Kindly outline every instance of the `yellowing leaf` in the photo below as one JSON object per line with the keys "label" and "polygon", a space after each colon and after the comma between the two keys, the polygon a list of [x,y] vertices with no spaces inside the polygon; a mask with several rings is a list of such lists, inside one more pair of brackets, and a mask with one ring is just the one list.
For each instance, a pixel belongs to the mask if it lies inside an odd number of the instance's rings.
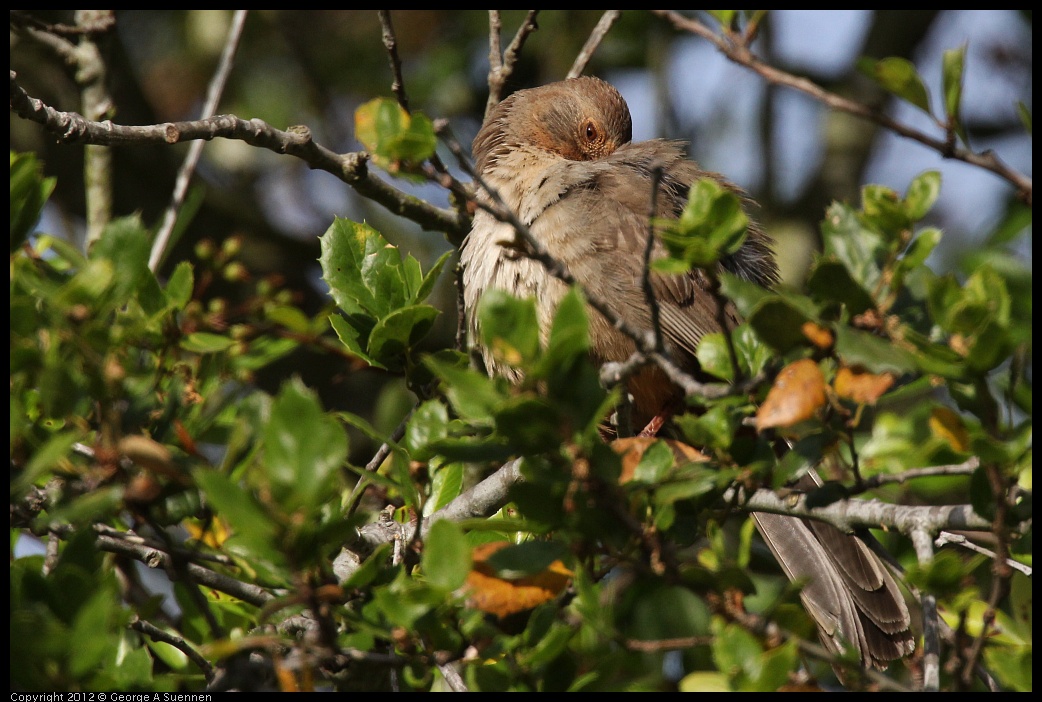
{"label": "yellowing leaf", "polygon": [[834,342],[834,336],[830,330],[808,320],[801,325],[801,330],[804,336],[820,349],[827,349],[831,347]]}
{"label": "yellowing leaf", "polygon": [[573,574],[560,560],[553,561],[545,570],[533,575],[510,579],[499,576],[488,563],[489,556],[501,549],[511,545],[507,540],[479,545],[472,550],[473,568],[467,577],[465,587],[468,592],[468,605],[501,618],[533,608],[558,596],[567,586]]}
{"label": "yellowing leaf", "polygon": [[670,439],[659,439],[652,437],[628,437],[615,440],[611,444],[613,449],[622,456],[622,469],[619,479],[620,484],[625,483],[633,479],[636,468],[647,449],[657,441],[663,441],[672,449],[675,459],[678,463],[685,462],[706,461],[710,459],[707,456],[693,447],[685,443]]}
{"label": "yellowing leaf", "polygon": [[810,359],[801,359],[786,366],[778,375],[764,402],[756,413],[756,424],[758,431],[774,427],[789,427],[814,416],[815,412],[826,403],[825,382],[824,377],[816,362]]}
{"label": "yellowing leaf", "polygon": [[958,414],[946,407],[937,407],[932,410],[928,423],[932,434],[946,441],[954,450],[962,452],[967,451],[969,444],[969,435]]}
{"label": "yellowing leaf", "polygon": [[880,396],[884,394],[894,383],[894,375],[886,372],[878,374],[871,373],[859,367],[842,366],[838,371],[833,384],[838,396],[851,400],[860,404],[874,405]]}

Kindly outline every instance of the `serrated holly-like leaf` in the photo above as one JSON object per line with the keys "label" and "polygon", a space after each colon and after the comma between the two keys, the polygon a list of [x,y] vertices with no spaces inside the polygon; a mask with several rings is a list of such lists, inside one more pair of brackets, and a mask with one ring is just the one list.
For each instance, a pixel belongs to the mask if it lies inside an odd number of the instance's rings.
{"label": "serrated holly-like leaf", "polygon": [[342,343],[356,356],[372,366],[383,369],[383,365],[368,355],[368,336],[375,324],[372,319],[362,314],[349,315],[345,318],[335,313],[329,316],[330,323]]}
{"label": "serrated holly-like leaf", "polygon": [[929,98],[925,84],[919,75],[913,63],[901,57],[888,57],[874,62],[869,59],[858,62],[859,68],[885,89],[924,111],[930,115]]}
{"label": "serrated holly-like leaf", "polygon": [[408,303],[411,296],[402,272],[402,260],[399,250],[390,245],[373,227],[337,217],[320,239],[321,251],[320,260],[323,276],[337,305],[347,313],[363,312],[375,320]]}

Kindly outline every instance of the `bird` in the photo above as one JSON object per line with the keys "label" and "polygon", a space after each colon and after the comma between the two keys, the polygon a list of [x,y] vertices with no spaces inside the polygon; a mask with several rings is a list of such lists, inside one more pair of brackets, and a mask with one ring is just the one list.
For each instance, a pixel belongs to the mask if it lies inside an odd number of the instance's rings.
{"label": "bird", "polygon": [[[663,347],[678,366],[697,376],[700,372],[694,351],[707,333],[733,330],[742,319],[730,303],[721,312],[711,277],[697,267],[684,275],[645,270],[644,255],[653,201],[657,218],[677,218],[683,211],[691,185],[701,179],[711,179],[739,197],[747,211],[754,205],[742,190],[720,174],[704,170],[688,156],[685,142],[663,139],[632,141],[632,120],[627,103],[614,85],[594,76],[581,76],[513,92],[489,111],[471,146],[479,198],[487,207],[505,206],[546,252],[569,271],[577,284],[604,303],[613,314],[635,329],[650,330],[653,318],[644,283],[646,275],[654,296]],[[782,515],[754,513],[755,524],[788,578],[805,582],[800,597],[828,650],[838,653],[854,645],[864,665],[881,668],[915,650],[908,608],[889,569],[861,538],[824,524]],[[487,290],[498,289],[520,298],[535,298],[539,325],[545,341],[554,313],[569,287],[542,264],[508,244],[515,239],[515,224],[479,206],[460,250],[464,308],[470,339],[481,340],[478,301]],[[656,365],[647,366],[626,381],[636,426],[652,422],[683,398],[682,392]],[[719,262],[724,269],[768,289],[778,284],[779,275],[770,238],[752,218],[742,247]],[[596,365],[627,360],[636,348],[634,340],[593,308],[589,313],[590,358]],[[487,372],[519,381],[519,372],[487,348],[478,346]],[[664,255],[664,244],[653,234],[652,259]],[[796,489],[811,489],[819,479],[808,473]]]}

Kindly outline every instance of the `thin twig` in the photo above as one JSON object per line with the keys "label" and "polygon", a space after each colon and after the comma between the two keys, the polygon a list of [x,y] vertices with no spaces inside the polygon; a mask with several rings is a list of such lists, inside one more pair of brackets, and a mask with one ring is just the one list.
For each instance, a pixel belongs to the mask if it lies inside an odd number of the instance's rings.
{"label": "thin twig", "polygon": [[502,99],[502,91],[507,81],[512,74],[522,47],[531,33],[538,29],[536,22],[537,10],[529,10],[513,39],[501,57],[499,53],[501,23],[498,10],[490,10],[490,68],[488,78],[488,82],[490,93],[486,104],[485,115]]}
{"label": "thin twig", "polygon": [[130,628],[143,634],[156,641],[168,644],[179,650],[202,670],[207,682],[211,682],[214,678],[215,670],[208,660],[204,657],[182,638],[171,634],[157,627],[149,622],[135,617],[129,625]]}
{"label": "thin twig", "polygon": [[382,29],[382,40],[389,57],[393,80],[391,88],[402,108],[409,112],[409,103],[402,76],[401,61],[397,49],[397,42],[389,10],[377,10]]}
{"label": "thin twig", "polygon": [[[996,559],[996,553],[972,542],[964,535],[942,531],[934,541],[934,545],[938,548],[948,544],[954,544],[988,557],[992,559]],[[1007,558],[1005,562],[1008,566],[1031,578],[1033,570],[1032,567],[1022,563],[1012,558]]]}
{"label": "thin twig", "polygon": [[[940,630],[936,599],[932,593],[923,593],[920,598],[923,621],[923,673],[922,690],[927,691],[937,691],[939,687],[940,663]],[[909,534],[920,565],[925,566],[932,561],[934,554],[931,531],[924,527],[915,529]]]}
{"label": "thin twig", "polygon": [[574,78],[581,75],[606,34],[621,14],[621,10],[607,10],[601,17],[574,61],[572,66],[568,73],[566,78]]}
{"label": "thin twig", "polygon": [[314,142],[307,126],[295,126],[286,131],[276,129],[259,119],[244,120],[234,115],[218,115],[202,120],[139,126],[116,125],[109,121],[93,122],[76,113],[59,111],[28,95],[17,83],[15,72],[10,71],[10,106],[15,114],[42,125],[62,143],[86,143],[116,145],[133,144],[172,144],[192,140],[208,140],[219,137],[237,140],[282,154],[287,154],[302,160],[314,169],[331,173],[355,189],[359,194],[384,206],[392,213],[416,222],[426,229],[444,232],[458,242],[469,229],[469,217],[464,213],[432,206],[421,198],[400,191],[374,175],[368,169],[368,154],[361,152],[339,154]]}
{"label": "thin twig", "polygon": [[675,11],[667,10],[652,10],[653,13],[667,20],[676,28],[702,37],[708,40],[728,59],[753,71],[771,83],[803,92],[832,109],[852,114],[877,124],[899,135],[919,142],[938,152],[944,157],[963,161],[992,172],[1006,180],[1016,187],[1022,199],[1030,206],[1032,199],[1032,179],[1008,166],[991,150],[979,154],[964,148],[954,146],[945,139],[935,138],[895,120],[878,110],[828,91],[811,81],[780,70],[765,63],[757,57],[733,34],[728,34],[726,38],[719,35],[709,27],[695,19],[686,17]]}
{"label": "thin twig", "polygon": [[[153,272],[157,271],[167,250],[176,221],[187,194],[189,184],[200,158],[204,142],[200,140],[192,143],[176,177],[174,191],[152,246],[149,258],[149,267]],[[236,10],[232,20],[217,68],[208,87],[206,100],[202,109],[201,118],[205,119],[213,116],[226,85],[240,40],[247,12],[246,10]]]}

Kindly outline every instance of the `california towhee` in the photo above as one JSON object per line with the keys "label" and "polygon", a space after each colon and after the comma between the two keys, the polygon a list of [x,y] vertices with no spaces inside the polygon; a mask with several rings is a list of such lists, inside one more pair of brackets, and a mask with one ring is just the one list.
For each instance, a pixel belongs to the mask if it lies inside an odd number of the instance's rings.
{"label": "california towhee", "polygon": [[[516,92],[491,109],[472,146],[477,172],[553,257],[569,270],[578,283],[636,329],[650,330],[652,319],[642,281],[655,169],[662,168],[656,200],[658,217],[677,217],[683,209],[691,182],[709,177],[742,194],[719,175],[704,171],[686,157],[682,143],[658,139],[635,143],[631,141],[631,117],[624,99],[612,85],[594,77],[583,77]],[[809,581],[800,595],[828,647],[839,652],[847,640],[857,646],[864,663],[879,667],[914,650],[908,610],[892,577],[876,555],[858,538],[826,525],[778,515],[754,514],[758,528],[788,577]],[[520,297],[534,296],[543,337],[567,287],[540,263],[501,245],[514,239],[514,228],[479,208],[461,252],[465,306],[472,339],[480,339],[476,311],[480,294],[493,287]],[[653,272],[649,278],[660,311],[659,322],[664,345],[675,362],[697,375],[696,346],[704,334],[734,327],[741,320],[730,305],[721,317],[706,274],[697,269],[682,276]],[[743,247],[721,263],[728,270],[768,288],[777,282],[777,269],[767,236],[752,224]],[[657,416],[681,396],[660,370],[650,365],[627,382],[636,418],[643,422]],[[636,349],[632,339],[591,308],[590,325],[591,356],[596,363],[623,361]],[[482,348],[488,372],[510,375],[517,373]],[[653,255],[662,255],[662,245],[656,241]]]}

